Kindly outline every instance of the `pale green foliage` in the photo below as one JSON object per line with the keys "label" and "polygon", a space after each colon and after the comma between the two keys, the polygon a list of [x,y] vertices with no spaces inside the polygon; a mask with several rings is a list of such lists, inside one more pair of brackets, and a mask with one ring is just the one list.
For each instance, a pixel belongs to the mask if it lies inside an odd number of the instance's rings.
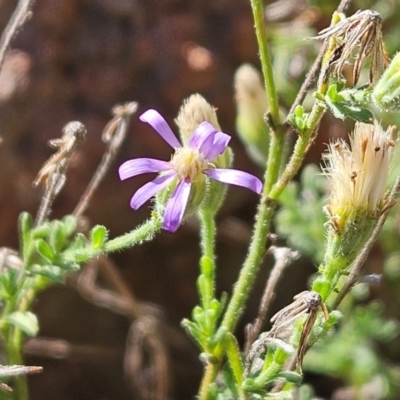
{"label": "pale green foliage", "polygon": [[327,181],[326,177],[322,176],[319,169],[314,165],[308,165],[304,169],[301,175],[300,183],[292,182],[289,184],[279,200],[281,208],[277,214],[276,219],[277,230],[279,234],[287,239],[290,246],[298,250],[303,254],[311,257],[314,261],[318,262],[322,261],[324,254],[324,224],[326,221],[326,217],[323,212],[323,207],[327,202]]}

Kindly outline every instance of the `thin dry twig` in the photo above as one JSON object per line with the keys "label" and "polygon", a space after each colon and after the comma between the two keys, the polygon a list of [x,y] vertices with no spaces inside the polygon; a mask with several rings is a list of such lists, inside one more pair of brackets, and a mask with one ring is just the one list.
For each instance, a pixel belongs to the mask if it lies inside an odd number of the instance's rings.
{"label": "thin dry twig", "polygon": [[59,139],[50,140],[49,145],[59,150],[44,164],[32,185],[37,186],[44,181],[45,185],[45,191],[35,221],[35,226],[40,225],[47,217],[50,212],[51,206],[55,198],[59,193],[64,185],[66,180],[66,171],[71,158],[76,148],[84,139],[86,135],[86,129],[84,125],[77,121],[71,121],[63,129],[63,136]]}
{"label": "thin dry twig", "polygon": [[[43,368],[39,366],[32,366],[16,365],[6,366],[0,365],[0,377],[2,378],[28,374],[38,373],[42,372]],[[13,391],[11,387],[6,384],[2,382],[0,382],[0,390],[6,391],[7,392],[11,392]]]}
{"label": "thin dry twig", "polygon": [[131,116],[136,112],[138,105],[136,102],[129,102],[124,104],[114,106],[112,110],[114,117],[108,122],[103,131],[102,136],[103,142],[107,143],[108,145],[101,161],[92,179],[72,214],[75,216],[80,216],[85,212],[94,193],[100,184],[109,168],[112,162],[115,158],[124,140],[125,139]]}
{"label": "thin dry twig", "polygon": [[336,309],[346,295],[358,280],[359,274],[368,256],[370,251],[376,240],[387,218],[388,214],[391,209],[395,204],[397,200],[397,197],[400,192],[400,175],[396,181],[388,197],[384,212],[382,213],[374,230],[370,238],[356,259],[353,264],[349,275],[344,286],[336,298],[332,306],[333,309]]}
{"label": "thin dry twig", "polygon": [[[169,368],[169,357],[162,334],[162,315],[157,307],[137,301],[118,273],[113,263],[107,257],[103,256],[88,264],[81,272],[76,281],[77,288],[82,296],[94,304],[108,309],[115,313],[127,316],[132,322],[126,346],[124,361],[126,375],[132,383],[135,390],[143,400],[162,400],[167,399],[170,385]],[[99,286],[98,281],[101,272],[104,280],[111,288],[110,290]]]}
{"label": "thin dry twig", "polygon": [[163,341],[160,334],[160,328],[159,321],[153,317],[150,316],[137,319],[131,326],[127,341],[127,346],[124,363],[126,373],[132,382],[141,399],[150,400],[164,400],[168,397],[168,393],[170,384],[169,369],[169,358]]}
{"label": "thin dry twig", "polygon": [[67,360],[75,362],[82,362],[94,364],[105,363],[109,364],[115,362],[120,359],[123,350],[122,345],[120,349],[112,348],[105,348],[100,346],[83,344],[72,344],[65,340],[59,339],[39,337],[40,338],[32,338],[25,343],[23,350],[25,354],[36,356],[45,357],[57,360]]}
{"label": "thin dry twig", "polygon": [[284,247],[282,248],[271,246],[268,252],[272,252],[275,258],[275,263],[269,276],[259,308],[258,315],[253,324],[248,324],[246,328],[246,337],[245,354],[249,354],[248,353],[252,344],[259,335],[264,321],[272,301],[275,297],[275,289],[283,274],[284,269],[292,263],[295,259],[299,257],[299,253],[288,248]]}
{"label": "thin dry twig", "polygon": [[12,40],[15,36],[17,32],[27,20],[31,17],[32,13],[30,10],[35,0],[20,0],[5,29],[4,30],[0,40],[0,71],[1,71],[5,58],[7,52],[10,46]]}

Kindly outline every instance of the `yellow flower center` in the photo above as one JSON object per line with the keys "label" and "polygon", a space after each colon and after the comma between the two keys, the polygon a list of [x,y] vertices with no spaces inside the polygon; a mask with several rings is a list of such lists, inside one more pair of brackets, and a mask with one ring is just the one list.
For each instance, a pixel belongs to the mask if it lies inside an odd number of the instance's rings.
{"label": "yellow flower center", "polygon": [[181,148],[177,149],[171,161],[173,167],[177,174],[178,179],[181,180],[188,178],[193,182],[197,181],[200,178],[202,178],[202,171],[208,168],[208,163],[205,158],[203,154],[202,154],[196,150],[185,147]]}

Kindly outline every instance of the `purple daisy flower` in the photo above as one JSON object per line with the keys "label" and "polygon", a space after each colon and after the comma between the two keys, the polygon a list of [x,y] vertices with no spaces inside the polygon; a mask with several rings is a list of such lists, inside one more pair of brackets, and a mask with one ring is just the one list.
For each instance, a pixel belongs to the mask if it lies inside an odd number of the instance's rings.
{"label": "purple daisy flower", "polygon": [[158,177],[138,189],[131,199],[130,205],[133,209],[137,209],[176,179],[177,184],[171,196],[167,202],[164,215],[163,228],[174,233],[181,223],[189,199],[192,183],[203,180],[205,176],[223,183],[245,187],[259,194],[262,189],[262,182],[256,177],[248,173],[232,169],[217,168],[211,162],[226,149],[230,140],[230,136],[215,129],[213,125],[205,121],[200,124],[194,131],[186,147],[181,145],[166,121],[157,111],[151,109],[140,115],[140,120],[151,125],[158,133],[175,151],[170,161],[165,161],[148,158],[139,158],[126,161],[119,167],[119,177],[123,180],[145,173],[159,173]]}

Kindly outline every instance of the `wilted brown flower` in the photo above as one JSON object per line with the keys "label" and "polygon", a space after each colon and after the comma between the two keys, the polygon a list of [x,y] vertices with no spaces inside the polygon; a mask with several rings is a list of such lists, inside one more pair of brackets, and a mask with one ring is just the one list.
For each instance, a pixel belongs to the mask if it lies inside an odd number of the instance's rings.
{"label": "wilted brown flower", "polygon": [[341,76],[342,71],[346,62],[350,59],[353,52],[358,48],[353,69],[353,84],[356,85],[359,79],[361,68],[367,57],[372,54],[370,70],[370,85],[374,85],[388,65],[389,61],[383,40],[382,29],[382,21],[379,13],[371,10],[358,11],[358,12],[334,25],[324,29],[313,39],[329,39],[334,38],[336,45],[329,62],[331,68],[336,76]]}

